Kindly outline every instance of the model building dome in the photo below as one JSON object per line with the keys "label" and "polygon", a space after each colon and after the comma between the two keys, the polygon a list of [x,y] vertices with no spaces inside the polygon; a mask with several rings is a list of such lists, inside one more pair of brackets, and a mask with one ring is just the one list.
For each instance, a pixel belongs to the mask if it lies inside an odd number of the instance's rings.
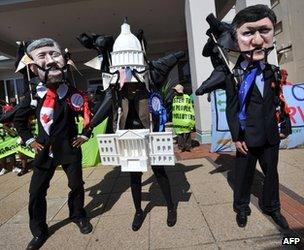
{"label": "model building dome", "polygon": [[141,71],[145,69],[144,54],[139,40],[135,35],[131,33],[130,25],[125,22],[121,25],[121,32],[115,41],[113,46],[113,50],[111,54],[112,64],[110,71],[114,72],[120,68],[126,67],[130,67],[131,69],[135,68],[136,70]]}
{"label": "model building dome", "polygon": [[120,34],[115,41],[113,47],[113,52],[128,50],[142,51],[140,42],[139,41],[136,36],[131,33],[130,25],[125,22],[121,25],[121,32]]}

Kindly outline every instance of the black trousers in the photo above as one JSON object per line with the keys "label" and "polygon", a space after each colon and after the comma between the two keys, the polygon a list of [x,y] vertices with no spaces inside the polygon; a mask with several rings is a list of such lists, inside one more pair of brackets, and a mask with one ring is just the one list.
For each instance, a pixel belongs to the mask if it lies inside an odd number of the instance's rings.
{"label": "black trousers", "polygon": [[250,215],[251,211],[249,207],[251,188],[255,172],[257,160],[259,161],[262,170],[265,176],[264,181],[262,195],[259,200],[260,207],[265,214],[269,214],[280,209],[279,192],[279,181],[277,168],[278,162],[279,144],[275,145],[270,145],[267,143],[261,147],[249,147],[247,156],[237,152],[236,155],[235,178],[234,185],[234,201],[233,205],[235,213],[244,212],[248,215]]}
{"label": "black trousers", "polygon": [[[159,185],[162,192],[166,201],[168,209],[173,209],[173,204],[170,185],[168,177],[165,171],[164,166],[152,166],[152,169]],[[141,198],[142,190],[142,183],[141,185],[142,177],[142,172],[130,172],[131,182],[131,190],[134,204],[136,211],[141,211],[141,204],[142,196]]]}
{"label": "black trousers", "polygon": [[[147,93],[138,91],[135,97],[130,97],[130,94],[128,101],[125,97],[122,102],[123,112],[127,113],[127,117],[122,117],[121,122],[121,128],[130,129],[140,129],[144,128],[148,129],[150,124],[149,118],[148,97]],[[165,171],[164,166],[151,166],[158,183],[166,201],[167,205],[169,209],[173,209],[173,204],[170,185],[168,177]],[[142,191],[142,172],[130,172],[130,181],[132,196],[134,204],[136,211],[141,211]]]}
{"label": "black trousers", "polygon": [[[46,222],[47,203],[46,202],[47,189],[49,188],[50,181],[54,174],[56,167],[57,166],[53,166],[49,169],[33,168],[33,174],[31,180],[29,192],[30,194],[28,212],[29,210],[30,224],[30,229],[34,237],[35,236],[39,236],[47,233],[48,228]],[[68,185],[71,190],[68,197],[69,215],[71,219],[76,219],[86,217],[86,213],[84,209],[84,184],[83,180],[82,171],[81,161],[77,161],[69,164],[61,165],[66,174],[68,179]]]}
{"label": "black trousers", "polygon": [[182,150],[190,150],[191,148],[191,132],[187,133],[185,133],[177,135],[178,148]]}

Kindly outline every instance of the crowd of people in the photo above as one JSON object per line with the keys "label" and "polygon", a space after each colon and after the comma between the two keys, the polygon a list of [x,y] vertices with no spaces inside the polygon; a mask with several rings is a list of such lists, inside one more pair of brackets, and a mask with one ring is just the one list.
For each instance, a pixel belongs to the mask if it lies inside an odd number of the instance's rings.
{"label": "crowd of people", "polygon": [[11,171],[14,173],[16,173],[18,177],[22,176],[30,171],[31,167],[30,166],[30,159],[25,155],[21,153],[17,153],[19,154],[14,154],[0,159],[0,167],[1,171],[0,172],[0,176],[5,174]]}
{"label": "crowd of people", "polygon": [[[218,74],[224,78],[227,101],[226,111],[228,123],[236,149],[236,158],[233,208],[236,213],[236,221],[239,227],[245,227],[250,213],[250,191],[257,161],[259,161],[265,176],[263,194],[260,200],[260,206],[264,214],[271,216],[275,223],[285,230],[289,224],[280,212],[279,183],[277,168],[280,139],[286,138],[291,132],[289,118],[282,108],[279,113],[277,106],[285,108],[279,87],[276,83],[274,67],[267,63],[268,48],[272,47],[276,17],[272,10],[264,5],[254,5],[241,10],[235,17],[231,25],[231,35],[240,55],[232,72],[223,63],[223,58],[218,57],[216,69],[221,68]],[[91,116],[87,95],[71,85],[67,77],[67,61],[58,43],[51,38],[42,38],[33,41],[26,46],[25,54],[32,60],[28,66],[32,73],[40,79],[35,97],[36,104],[31,106],[26,98],[27,105],[21,105],[14,114],[13,123],[24,144],[36,152],[32,165],[33,169],[29,193],[29,224],[33,237],[26,249],[39,249],[48,238],[48,226],[46,222],[47,191],[57,166],[61,165],[68,178],[68,185],[71,190],[68,197],[69,217],[78,226],[81,233],[88,234],[93,228],[84,209],[84,186],[81,163],[82,155],[80,146],[90,138],[93,128],[104,120],[104,115]],[[125,83],[119,90],[122,110],[122,115],[119,126],[123,129],[138,129],[150,127],[150,122],[148,102],[149,92],[144,84]],[[191,132],[194,128],[195,116],[192,102],[189,96],[184,93],[182,85],[175,85],[172,111],[173,126],[178,137],[178,145],[181,151],[191,151]],[[170,228],[175,225],[177,220],[177,208],[172,197],[169,179],[163,166],[152,167],[167,204],[167,224]],[[139,230],[143,222],[143,211],[141,206],[142,172],[130,172],[131,191],[135,209],[132,227],[134,231]],[[38,125],[38,134],[34,136],[28,123],[29,117],[35,115]],[[83,130],[80,136],[74,119],[81,114],[84,118]],[[108,103],[112,103],[114,98],[113,89],[109,88],[105,93]],[[103,102],[100,107],[107,110],[107,116],[112,109]],[[281,126],[278,130],[278,121]],[[22,168],[26,169],[26,163]]]}

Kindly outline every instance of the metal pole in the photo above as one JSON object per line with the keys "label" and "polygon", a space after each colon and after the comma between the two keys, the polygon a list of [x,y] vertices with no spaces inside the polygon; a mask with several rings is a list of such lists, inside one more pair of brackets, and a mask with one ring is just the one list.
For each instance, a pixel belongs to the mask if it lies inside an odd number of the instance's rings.
{"label": "metal pole", "polygon": [[7,80],[4,80],[4,84],[5,98],[6,103],[9,103],[9,99],[7,85]]}
{"label": "metal pole", "polygon": [[119,129],[119,127],[121,115],[121,107],[119,107],[118,110],[118,115],[117,124],[116,133]]}
{"label": "metal pole", "polygon": [[13,79],[14,89],[14,93],[16,101],[16,104],[20,103],[19,102],[19,97],[18,92],[16,79]]}
{"label": "metal pole", "polygon": [[[232,70],[233,69],[229,67],[229,63],[224,54],[221,47],[219,46],[215,37],[211,32],[211,35],[212,39],[217,46],[220,53],[224,62],[228,68],[231,74],[234,75]],[[235,76],[233,77],[234,79],[236,84],[238,84],[238,82]]]}
{"label": "metal pole", "polygon": [[30,99],[33,100],[32,90],[31,81],[30,74],[30,70],[28,65],[26,65],[27,74],[27,78],[28,82],[30,95]]}

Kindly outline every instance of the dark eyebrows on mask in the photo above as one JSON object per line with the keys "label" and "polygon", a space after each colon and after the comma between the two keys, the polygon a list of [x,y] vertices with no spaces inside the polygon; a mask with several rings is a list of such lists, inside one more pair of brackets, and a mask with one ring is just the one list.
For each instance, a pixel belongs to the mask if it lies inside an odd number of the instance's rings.
{"label": "dark eyebrows on mask", "polygon": [[40,58],[45,56],[47,54],[44,52],[39,52],[41,53],[37,54],[37,57]]}
{"label": "dark eyebrows on mask", "polygon": [[263,25],[261,26],[247,26],[246,29],[250,30],[248,31],[252,31],[256,32],[254,31],[266,30],[270,30],[273,28],[267,25]]}

